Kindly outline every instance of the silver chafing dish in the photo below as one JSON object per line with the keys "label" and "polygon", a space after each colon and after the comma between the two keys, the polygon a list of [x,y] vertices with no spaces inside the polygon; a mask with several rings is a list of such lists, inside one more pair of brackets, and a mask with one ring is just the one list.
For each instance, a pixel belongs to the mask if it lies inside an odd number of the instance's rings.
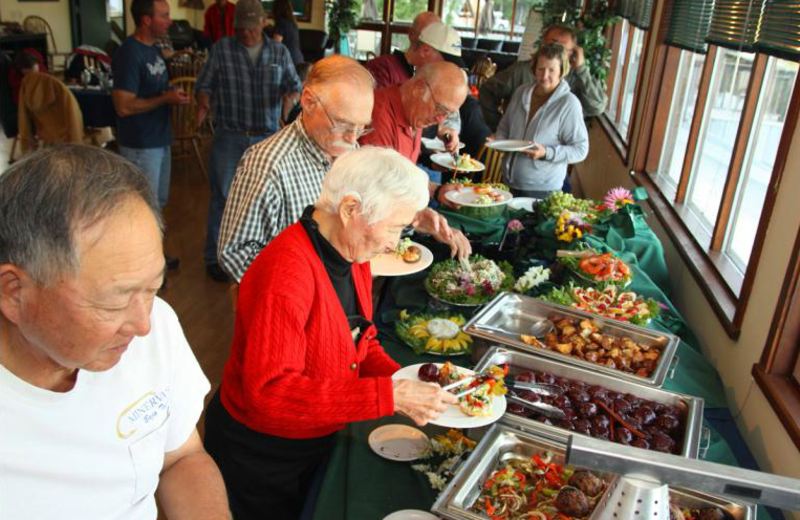
{"label": "silver chafing dish", "polygon": [[[468,321],[463,330],[475,339],[472,349],[473,361],[477,361],[492,344],[500,344],[518,350],[584,367],[620,378],[656,387],[661,387],[669,373],[674,369],[673,362],[677,364],[678,359],[675,355],[680,340],[675,336],[592,314],[571,308],[512,293],[503,293],[494,299]],[[642,377],[616,369],[593,363],[554,351],[526,344],[520,338],[520,334],[525,334],[531,325],[544,318],[548,318],[554,321],[565,317],[580,320],[592,320],[604,334],[619,337],[625,336],[640,344],[659,349],[661,353],[657,365],[649,377]],[[479,329],[481,325],[504,330],[508,334],[501,334]]]}
{"label": "silver chafing dish", "polygon": [[[521,431],[508,424],[495,424],[485,435],[472,454],[457,471],[450,483],[440,495],[432,507],[432,511],[441,517],[451,520],[484,520],[488,518],[482,513],[472,509],[480,493],[480,488],[493,471],[501,467],[506,460],[517,457],[528,457],[548,451],[553,454],[553,462],[564,465],[567,442],[563,437],[553,436],[547,431],[535,432]],[[715,506],[721,508],[737,520],[755,520],[756,516],[755,506],[744,502],[739,502],[694,491],[681,488],[669,488],[671,502],[680,507],[708,507]],[[593,470],[595,474],[611,484],[619,478],[616,474]],[[589,519],[597,519],[602,511],[598,506]],[[609,445],[609,451],[613,451],[616,445]]]}
{"label": "silver chafing dish", "polygon": [[[548,372],[556,376],[580,381],[592,385],[598,385],[612,391],[632,394],[639,398],[682,408],[685,413],[685,419],[683,433],[683,444],[680,448],[679,454],[685,457],[697,458],[700,451],[700,443],[704,403],[703,399],[617,378],[597,371],[593,367],[585,368],[500,347],[493,347],[483,357],[474,368],[477,373],[489,366],[508,364],[510,373],[514,374],[522,370]],[[540,433],[563,440],[569,435],[574,433],[565,429],[506,412],[502,421],[521,430]],[[606,445],[615,446],[615,442],[603,441]]]}

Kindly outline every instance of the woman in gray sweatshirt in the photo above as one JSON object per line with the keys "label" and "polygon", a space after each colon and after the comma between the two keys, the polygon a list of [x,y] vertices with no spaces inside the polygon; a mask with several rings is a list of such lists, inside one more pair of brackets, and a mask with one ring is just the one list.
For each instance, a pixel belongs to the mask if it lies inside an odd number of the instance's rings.
{"label": "woman in gray sweatshirt", "polygon": [[586,158],[589,148],[588,135],[585,125],[580,101],[570,91],[568,83],[563,79],[569,71],[569,60],[564,48],[556,43],[541,46],[532,59],[535,82],[521,86],[516,90],[500,122],[494,139],[519,139],[533,142],[535,146],[522,152],[509,153],[503,164],[503,179],[515,195],[542,198],[562,187],[569,164],[578,163]]}

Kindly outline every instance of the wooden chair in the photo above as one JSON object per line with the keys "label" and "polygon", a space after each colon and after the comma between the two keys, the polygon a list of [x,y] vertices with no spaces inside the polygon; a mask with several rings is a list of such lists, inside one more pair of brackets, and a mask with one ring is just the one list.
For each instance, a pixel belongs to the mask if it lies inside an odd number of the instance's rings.
{"label": "wooden chair", "polygon": [[[48,68],[51,73],[63,72],[65,61],[69,53],[58,53],[52,29],[47,21],[42,17],[34,15],[30,15],[25,18],[23,22],[23,27],[27,32],[38,33],[43,33],[47,35],[48,51],[47,61]],[[55,59],[58,56],[62,57],[60,66],[56,68]]]}
{"label": "wooden chair", "polygon": [[174,136],[179,152],[177,154],[173,153],[173,158],[187,158],[192,155],[192,151],[187,151],[186,145],[190,143],[195,157],[205,177],[208,178],[205,162],[200,151],[200,136],[196,122],[197,103],[194,95],[195,77],[178,77],[170,81],[169,85],[174,88],[182,88],[190,98],[190,103],[183,105],[171,105],[171,118]]}
{"label": "wooden chair", "polygon": [[485,165],[482,177],[481,182],[488,183],[497,183],[502,182],[502,165],[505,154],[504,152],[489,148],[484,145],[478,153],[477,160]]}

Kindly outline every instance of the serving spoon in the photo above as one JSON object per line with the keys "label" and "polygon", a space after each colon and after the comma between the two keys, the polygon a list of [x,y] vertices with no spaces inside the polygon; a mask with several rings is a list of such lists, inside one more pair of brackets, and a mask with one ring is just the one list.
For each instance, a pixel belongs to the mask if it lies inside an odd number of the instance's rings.
{"label": "serving spoon", "polygon": [[[555,329],[554,323],[550,320],[546,318],[542,318],[532,324],[527,334],[538,338],[542,338]],[[473,327],[480,330],[493,333],[498,333],[508,335],[516,336],[520,335],[498,327],[486,324],[477,323],[473,325]]]}

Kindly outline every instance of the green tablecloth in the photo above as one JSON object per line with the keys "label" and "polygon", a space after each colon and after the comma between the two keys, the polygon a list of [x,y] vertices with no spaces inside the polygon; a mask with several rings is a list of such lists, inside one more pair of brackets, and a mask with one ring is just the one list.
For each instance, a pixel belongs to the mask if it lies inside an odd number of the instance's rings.
{"label": "green tablecloth", "polygon": [[[313,519],[318,520],[378,520],[395,511],[403,509],[429,510],[436,496],[424,475],[411,469],[411,464],[385,460],[373,453],[366,442],[370,432],[380,425],[391,423],[411,424],[406,418],[397,416],[378,420],[354,423],[341,432],[324,479]],[[726,408],[722,384],[716,370],[698,351],[696,338],[667,297],[668,282],[661,244],[646,224],[640,210],[630,209],[605,227],[598,225],[591,246],[604,250],[614,249],[632,267],[634,274],[631,290],[664,303],[666,307],[661,316],[650,324],[651,328],[676,334],[682,339],[677,352],[679,360],[673,378],[667,380],[663,388],[704,398],[706,408]],[[403,366],[428,362],[441,362],[443,358],[430,355],[417,355],[395,336],[392,324],[401,308],[411,311],[424,310],[428,301],[423,285],[427,271],[410,276],[386,281],[390,308],[377,316],[382,344],[388,353]],[[486,241],[499,241],[509,217],[507,213],[493,221],[476,221],[444,210],[452,225]],[[713,428],[709,427],[711,434],[706,460],[732,465],[737,463],[730,446]],[[449,359],[462,366],[470,366],[468,355]],[[424,428],[429,435],[441,433],[443,429],[433,426]],[[770,518],[766,513],[759,512],[759,518]],[[439,259],[443,252],[433,247]]]}

